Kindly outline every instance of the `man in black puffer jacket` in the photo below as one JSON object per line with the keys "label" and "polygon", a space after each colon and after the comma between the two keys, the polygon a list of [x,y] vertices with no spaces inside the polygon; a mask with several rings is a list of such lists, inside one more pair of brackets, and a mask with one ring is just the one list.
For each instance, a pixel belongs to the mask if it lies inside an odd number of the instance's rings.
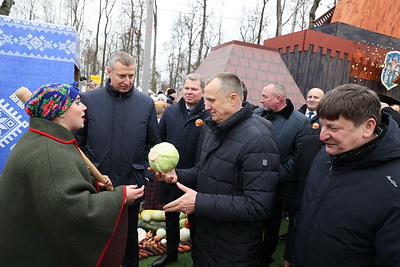
{"label": "man in black puffer jacket", "polygon": [[313,266],[400,266],[400,243],[398,238],[400,234],[400,177],[400,131],[398,125],[385,113],[380,114],[380,101],[375,92],[359,85],[347,84],[338,87],[328,92],[316,108],[322,123],[320,139],[326,143],[325,149],[319,151],[310,169],[295,225],[288,238],[294,237],[294,247],[285,252],[286,266],[290,266],[289,261],[295,267]]}
{"label": "man in black puffer jacket", "polygon": [[[279,165],[279,156],[269,122],[255,117],[249,105],[242,106],[242,88],[240,79],[233,73],[219,73],[209,80],[206,86],[204,94],[206,110],[210,111],[211,119],[205,121],[210,129],[205,136],[201,154],[198,163],[195,168],[174,170],[164,175],[163,179],[168,182],[175,182],[179,179],[178,187],[182,189],[185,193],[182,197],[166,205],[166,211],[182,211],[189,214],[195,212],[196,218],[196,244],[197,248],[196,263],[200,266],[254,266],[257,260],[262,236],[264,222],[271,214],[277,184]],[[189,188],[197,188],[195,191]]]}

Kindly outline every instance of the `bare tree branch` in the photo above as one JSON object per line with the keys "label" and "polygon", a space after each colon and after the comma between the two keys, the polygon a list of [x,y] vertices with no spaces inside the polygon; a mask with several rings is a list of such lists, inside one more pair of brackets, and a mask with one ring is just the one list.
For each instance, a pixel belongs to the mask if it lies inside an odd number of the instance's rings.
{"label": "bare tree branch", "polygon": [[[105,13],[105,20],[106,18],[104,29],[104,36],[103,49],[102,58],[101,73],[101,77],[104,77],[105,75],[106,54],[107,49],[106,48],[108,37],[107,39],[109,32],[109,25],[111,21],[111,16],[110,16],[117,0],[111,0],[111,2],[108,0],[106,0],[105,3],[104,9]],[[102,83],[103,85],[103,80]]]}
{"label": "bare tree branch", "polygon": [[259,24],[259,28],[257,38],[257,44],[260,44],[261,40],[261,34],[263,30],[265,25],[264,22],[264,14],[266,5],[269,0],[263,0],[263,3],[260,16]]}
{"label": "bare tree branch", "polygon": [[200,38],[199,45],[198,54],[195,66],[196,69],[200,64],[200,60],[201,61],[204,43],[206,27],[207,17],[207,0],[203,0],[203,2],[202,3],[198,1],[198,2],[203,9],[202,20],[202,24]]}

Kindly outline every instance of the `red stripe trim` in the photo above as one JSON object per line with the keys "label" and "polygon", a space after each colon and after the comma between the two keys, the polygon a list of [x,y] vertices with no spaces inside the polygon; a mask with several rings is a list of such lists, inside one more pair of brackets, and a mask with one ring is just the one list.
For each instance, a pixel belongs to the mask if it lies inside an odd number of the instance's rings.
{"label": "red stripe trim", "polygon": [[96,179],[95,183],[95,187],[98,193],[99,192],[100,192],[101,189],[98,181]]}
{"label": "red stripe trim", "polygon": [[127,186],[123,185],[123,192],[124,192],[122,201],[121,206],[118,217],[115,224],[113,231],[107,243],[102,252],[97,264],[96,263],[96,267],[100,266],[105,254],[112,239],[113,238],[117,228],[119,220],[120,220],[121,216],[122,213],[125,207],[126,197],[126,187]]}
{"label": "red stripe trim", "polygon": [[36,129],[30,127],[29,130],[45,136],[50,138],[61,143],[68,144],[74,143],[76,140],[75,138],[69,141],[65,141],[57,138],[49,134]]}

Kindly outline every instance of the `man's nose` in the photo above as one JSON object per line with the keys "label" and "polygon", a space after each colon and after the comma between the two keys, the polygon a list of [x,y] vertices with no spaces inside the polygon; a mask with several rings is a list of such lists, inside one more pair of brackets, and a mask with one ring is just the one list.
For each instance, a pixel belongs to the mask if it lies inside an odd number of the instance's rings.
{"label": "man's nose", "polygon": [[325,140],[329,139],[330,136],[328,131],[325,130],[323,126],[322,126],[320,134],[320,137],[319,137],[321,141],[327,141]]}

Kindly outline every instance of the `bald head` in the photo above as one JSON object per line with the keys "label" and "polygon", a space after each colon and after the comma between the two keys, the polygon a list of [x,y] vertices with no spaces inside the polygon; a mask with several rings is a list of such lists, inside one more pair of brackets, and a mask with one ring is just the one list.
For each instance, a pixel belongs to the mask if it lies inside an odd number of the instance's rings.
{"label": "bald head", "polygon": [[394,110],[398,112],[400,112],[400,105],[396,104],[393,104],[389,106]]}
{"label": "bald head", "polygon": [[309,90],[307,94],[307,98],[306,103],[308,110],[313,111],[315,111],[320,101],[324,96],[324,92],[322,89],[318,88],[313,88]]}

